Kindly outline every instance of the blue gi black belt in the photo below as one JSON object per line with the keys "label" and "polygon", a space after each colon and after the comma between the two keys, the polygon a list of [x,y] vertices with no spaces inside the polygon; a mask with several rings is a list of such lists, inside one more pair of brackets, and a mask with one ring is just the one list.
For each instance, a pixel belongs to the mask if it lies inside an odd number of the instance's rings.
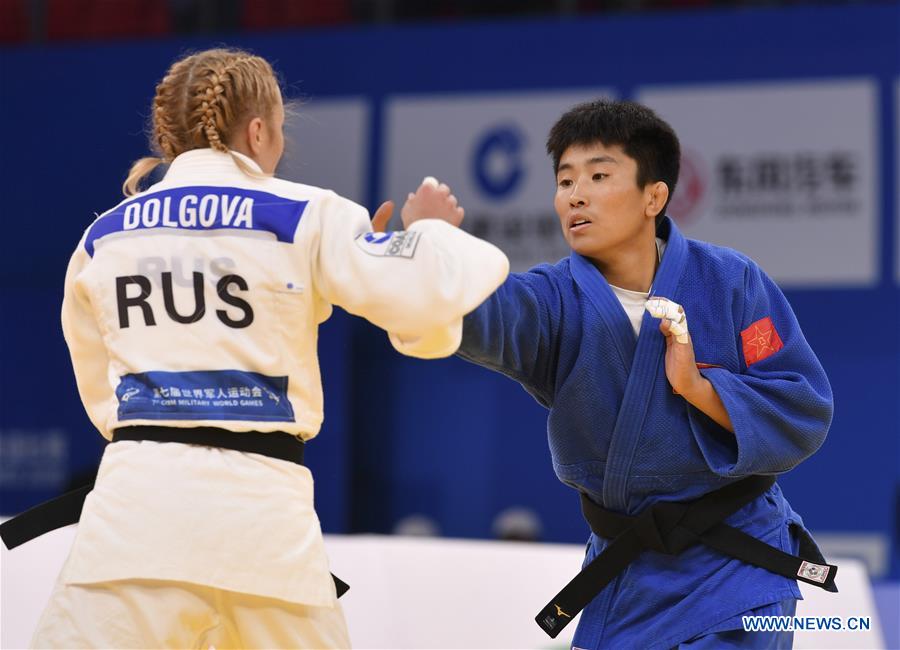
{"label": "blue gi black belt", "polygon": [[723,554],[787,577],[835,592],[836,566],[827,564],[812,540],[801,528],[800,556],[790,555],[722,522],[726,518],[764,493],[774,484],[774,476],[751,476],[689,502],[660,502],[646,509],[639,516],[628,516],[612,512],[596,504],[585,495],[581,495],[582,512],[592,531],[598,536],[612,540],[603,552],[590,563],[547,604],[536,617],[537,624],[553,638],[603,589],[646,549],[675,556],[696,543],[701,543]]}
{"label": "blue gi black belt", "polygon": [[[199,445],[259,454],[303,465],[305,444],[299,437],[286,432],[238,432],[212,427],[179,428],[156,426],[130,426],[114,430],[112,442],[129,441],[147,441]],[[95,486],[91,483],[82,487],[40,504],[0,525],[0,536],[9,550],[45,533],[78,522],[87,495]],[[347,584],[332,574],[338,598],[350,588]]]}

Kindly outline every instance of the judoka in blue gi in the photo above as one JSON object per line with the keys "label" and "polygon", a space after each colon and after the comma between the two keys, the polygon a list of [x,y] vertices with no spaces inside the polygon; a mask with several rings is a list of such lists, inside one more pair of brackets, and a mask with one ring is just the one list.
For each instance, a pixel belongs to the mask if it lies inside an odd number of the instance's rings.
{"label": "judoka in blue gi", "polygon": [[[833,411],[830,384],[782,292],[751,259],[733,250],[685,238],[664,212],[678,178],[680,147],[673,129],[646,107],[631,102],[599,101],[575,106],[552,127],[547,147],[556,171],[555,208],[572,255],[554,265],[542,265],[510,277],[486,302],[466,317],[459,355],[515,379],[548,411],[549,446],[558,479],[582,493],[588,509],[600,509],[609,517],[639,515],[660,502],[689,502],[751,476],[769,482],[723,522],[751,536],[780,551],[808,559],[783,572],[815,585],[831,570],[830,591],[836,567],[828,566],[772,476],[787,472],[817,450],[826,437]],[[792,633],[744,632],[743,615],[792,615],[800,595],[796,580],[753,565],[696,542],[674,555],[645,548],[587,603],[573,641],[576,648],[791,647]],[[553,600],[537,620],[547,631],[575,615]],[[585,566],[613,542],[592,533]],[[748,553],[760,550],[745,540],[730,545]]]}

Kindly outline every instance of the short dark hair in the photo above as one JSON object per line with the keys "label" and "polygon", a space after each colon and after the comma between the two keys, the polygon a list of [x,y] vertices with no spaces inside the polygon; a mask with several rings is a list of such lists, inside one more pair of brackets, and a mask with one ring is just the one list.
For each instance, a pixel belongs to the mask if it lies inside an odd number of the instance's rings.
{"label": "short dark hair", "polygon": [[673,196],[678,178],[680,165],[680,146],[678,138],[671,126],[647,107],[631,101],[600,100],[577,104],[564,114],[552,127],[547,140],[547,152],[553,159],[554,173],[558,172],[561,157],[568,148],[574,145],[591,145],[599,142],[606,146],[619,145],[626,154],[637,162],[637,185],[642,188],[651,182],[663,181],[669,188],[669,200],[656,217],[657,226],[661,223],[669,202]]}

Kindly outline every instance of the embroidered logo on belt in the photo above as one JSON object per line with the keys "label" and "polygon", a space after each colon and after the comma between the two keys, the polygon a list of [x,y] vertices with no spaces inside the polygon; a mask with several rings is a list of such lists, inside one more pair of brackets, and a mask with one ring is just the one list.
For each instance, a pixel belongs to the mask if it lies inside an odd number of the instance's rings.
{"label": "embroidered logo on belt", "polygon": [[831,567],[811,563],[806,561],[803,561],[797,573],[798,577],[804,578],[813,581],[820,583],[825,583]]}
{"label": "embroidered logo on belt", "polygon": [[755,322],[741,332],[745,360],[748,367],[752,364],[767,358],[783,348],[783,343],[778,334],[770,317],[766,317]]}
{"label": "embroidered logo on belt", "polygon": [[570,618],[571,618],[571,616],[562,610],[560,606],[554,603],[554,605],[557,611],[557,616],[564,616]]}

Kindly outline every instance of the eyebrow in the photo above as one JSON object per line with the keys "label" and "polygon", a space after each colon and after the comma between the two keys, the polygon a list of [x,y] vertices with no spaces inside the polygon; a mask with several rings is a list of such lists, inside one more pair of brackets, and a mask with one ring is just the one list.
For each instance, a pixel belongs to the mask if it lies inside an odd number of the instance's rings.
{"label": "eyebrow", "polygon": [[[587,162],[588,165],[592,164],[605,163],[613,163],[617,164],[618,160],[608,155],[600,155],[602,156],[591,157]],[[565,163],[558,166],[557,173],[564,170],[568,170],[573,168],[573,165],[570,163]]]}

